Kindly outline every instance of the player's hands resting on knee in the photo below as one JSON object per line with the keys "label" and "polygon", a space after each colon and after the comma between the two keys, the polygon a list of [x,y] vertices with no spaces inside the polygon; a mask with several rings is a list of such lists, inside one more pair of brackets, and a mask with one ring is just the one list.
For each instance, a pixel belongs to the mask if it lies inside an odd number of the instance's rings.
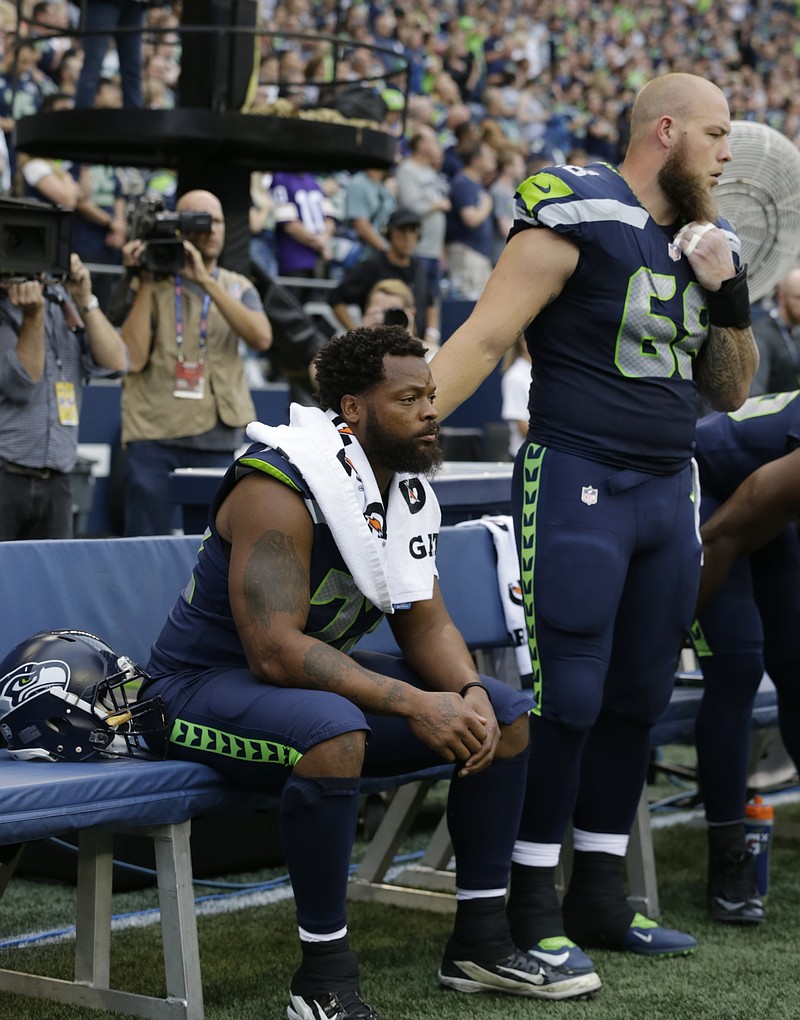
{"label": "player's hands resting on knee", "polygon": [[462,777],[477,773],[491,764],[499,741],[499,727],[488,698],[484,692],[477,689],[463,698],[458,694],[447,692],[420,692],[421,696],[413,714],[408,717],[409,724],[416,736],[440,754],[447,762],[463,762],[457,773]]}

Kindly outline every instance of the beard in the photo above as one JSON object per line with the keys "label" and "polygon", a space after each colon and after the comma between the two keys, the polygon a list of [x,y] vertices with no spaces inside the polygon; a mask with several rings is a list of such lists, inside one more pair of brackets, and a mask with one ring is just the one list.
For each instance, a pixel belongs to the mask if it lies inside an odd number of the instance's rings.
{"label": "beard", "polygon": [[443,451],[438,441],[431,443],[422,443],[418,437],[434,431],[438,433],[438,424],[425,427],[414,437],[407,439],[400,439],[390,430],[384,427],[372,410],[367,419],[363,444],[365,450],[369,456],[394,472],[405,472],[433,477],[438,472],[443,460]]}
{"label": "beard", "polygon": [[688,222],[697,221],[706,221],[714,223],[718,215],[717,207],[706,179],[694,169],[690,160],[686,141],[683,139],[675,146],[658,172],[657,181],[663,193],[676,207],[682,219]]}

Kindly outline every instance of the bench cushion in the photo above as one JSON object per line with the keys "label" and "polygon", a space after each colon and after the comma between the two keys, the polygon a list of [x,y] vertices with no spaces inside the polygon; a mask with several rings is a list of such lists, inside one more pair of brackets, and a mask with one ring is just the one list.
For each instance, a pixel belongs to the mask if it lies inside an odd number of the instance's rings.
{"label": "bench cushion", "polygon": [[74,831],[93,826],[119,828],[178,823],[202,813],[241,806],[253,809],[274,806],[276,799],[239,790],[224,781],[216,771],[204,765],[174,761],[147,761],[121,758],[87,763],[15,761],[5,750],[0,750],[0,845],[46,838],[58,832]]}

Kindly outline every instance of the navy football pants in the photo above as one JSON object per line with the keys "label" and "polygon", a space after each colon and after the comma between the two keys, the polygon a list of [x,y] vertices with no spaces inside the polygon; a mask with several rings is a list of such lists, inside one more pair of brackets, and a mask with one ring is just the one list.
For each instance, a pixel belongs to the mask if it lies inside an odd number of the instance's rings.
{"label": "navy football pants", "polygon": [[[750,725],[753,703],[765,668],[778,691],[780,732],[786,747],[796,765],[800,765],[800,542],[795,526],[788,526],[778,537],[751,556],[740,557],[733,565],[729,577],[703,613],[694,632],[695,648],[704,678],[704,691],[696,726],[699,777],[708,821],[717,824],[738,821],[743,817],[750,739]],[[701,513],[704,520],[719,506],[720,502],[704,494]]]}
{"label": "navy football pants", "polygon": [[528,787],[519,838],[530,842],[561,843],[569,820],[587,831],[620,834],[630,831],[649,762],[649,730],[668,705],[682,639],[692,621],[699,574],[700,548],[696,530],[691,467],[664,477],[604,465],[527,442],[517,456],[513,483],[516,533],[521,555],[521,580],[533,667],[535,708],[532,717]]}

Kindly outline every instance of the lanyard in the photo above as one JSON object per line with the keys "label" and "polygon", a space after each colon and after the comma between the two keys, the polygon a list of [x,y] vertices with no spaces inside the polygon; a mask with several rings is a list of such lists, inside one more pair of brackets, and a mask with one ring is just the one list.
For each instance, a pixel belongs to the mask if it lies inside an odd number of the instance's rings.
{"label": "lanyard", "polygon": [[[178,363],[184,363],[183,342],[183,292],[182,277],[176,273],[174,281],[176,332],[176,342],[178,350]],[[208,318],[211,300],[209,294],[205,291],[202,301],[200,317],[198,362],[202,364],[207,347]],[[212,275],[215,280],[217,273],[216,269]]]}

